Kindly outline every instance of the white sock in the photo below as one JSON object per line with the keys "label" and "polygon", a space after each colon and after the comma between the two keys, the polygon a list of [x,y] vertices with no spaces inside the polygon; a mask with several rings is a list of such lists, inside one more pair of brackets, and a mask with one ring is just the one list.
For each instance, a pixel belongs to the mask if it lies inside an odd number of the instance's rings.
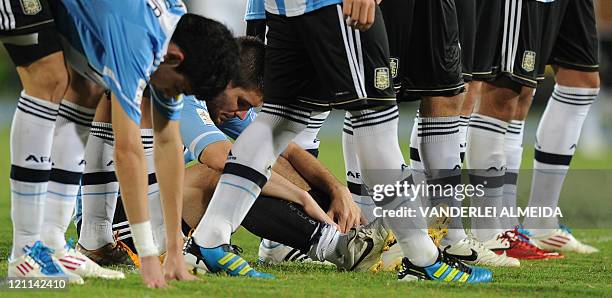
{"label": "white sock", "polygon": [[[419,139],[419,154],[426,172],[427,183],[433,185],[442,185],[443,188],[450,184],[454,190],[461,182],[461,161],[459,151],[461,142],[459,126],[459,116],[445,117],[425,117],[421,116],[419,119],[418,135]],[[451,218],[449,227],[449,231],[444,239],[446,244],[453,244],[467,237],[464,231],[461,217]],[[454,192],[449,195],[439,194],[439,196],[431,197],[431,206],[437,206],[441,204],[445,204],[451,207],[461,207],[462,201],[456,200]]]}
{"label": "white sock", "polygon": [[111,123],[93,122],[90,136],[85,149],[85,158],[86,162],[85,171],[83,177],[81,192],[82,204],[82,216],[81,229],[79,237],[79,244],[89,250],[95,250],[107,244],[115,242],[112,231],[112,223],[118,196],[119,186],[115,173],[115,168],[113,160],[114,146],[114,139]]}
{"label": "white sock", "polygon": [[48,189],[42,233],[44,242],[51,248],[57,250],[62,250],[66,244],[65,235],[71,220],[79,191],[82,176],[85,166],[84,154],[86,144],[95,112],[95,109],[87,108],[65,100],[60,103],[52,150],[52,159],[54,165],[51,172]]}
{"label": "white sock", "polygon": [[[505,138],[504,148],[504,152],[506,156],[507,167],[504,180],[504,188],[503,186],[504,198],[503,203],[505,208],[517,208],[517,189],[518,177],[521,165],[523,148],[522,146],[524,131],[524,121],[512,120],[508,127]],[[501,217],[503,227],[505,230],[512,229],[520,224],[517,217]]]}
{"label": "white sock", "polygon": [[[529,203],[529,207],[547,207],[554,208],[558,207],[558,203],[564,180],[577,144],[579,140],[582,127],[591,105],[599,94],[599,89],[583,88],[577,88],[555,85],[554,92],[548,103],[537,130],[535,149],[534,172]],[[559,227],[558,218],[533,218],[525,217],[524,222],[525,227],[536,234],[546,233],[551,229],[555,229]]]}
{"label": "white sock", "polygon": [[[506,166],[506,161],[504,151],[504,141],[508,123],[504,121],[490,117],[474,113],[471,118],[467,133],[466,165],[470,173],[470,183],[474,185],[484,185],[484,197],[474,196],[471,200],[471,206],[481,208],[483,213],[486,207],[496,207],[497,213],[501,212],[503,205],[503,184]],[[501,222],[498,216],[491,217],[481,217],[471,218],[472,232],[475,237],[481,241],[486,241],[491,239],[497,234],[503,231]]]}
{"label": "white sock", "polygon": [[324,224],[321,229],[321,235],[318,240],[316,246],[312,248],[315,249],[315,253],[310,255],[315,255],[317,260],[322,262],[335,255],[336,251],[336,247],[338,243],[339,238],[341,234],[335,227],[328,224]]}
{"label": "white sock", "polygon": [[145,158],[147,162],[148,178],[148,203],[150,215],[150,220],[153,233],[153,238],[158,251],[162,253],[166,251],[165,232],[165,228],[163,218],[163,211],[161,203],[161,198],[158,184],[155,173],[154,155],[153,144],[154,141],[153,136],[153,129],[141,129],[141,138],[145,154]]}
{"label": "white sock", "polygon": [[459,136],[460,138],[460,158],[463,166],[463,163],[465,158],[465,154],[467,147],[467,131],[469,123],[470,117],[468,116],[460,116]]}
{"label": "white sock", "polygon": [[[351,120],[353,127],[355,146],[364,182],[371,190],[376,185],[394,183],[403,179],[405,164],[400,148],[397,134],[399,113],[396,106],[375,110],[351,111]],[[424,218],[418,216],[413,218],[407,217],[385,217],[384,222],[394,232],[403,253],[407,257],[417,266],[428,266],[434,263],[438,255],[438,250],[426,232],[426,223]],[[420,201],[409,197],[392,196],[375,203],[385,210],[396,210],[402,207],[411,208],[417,210],[421,206]]]}
{"label": "white sock", "polygon": [[193,234],[194,241],[202,247],[211,248],[230,243],[230,236],[239,226],[260,193],[263,186],[270,176],[272,164],[293,138],[305,128],[312,113],[296,107],[288,107],[271,104],[264,104],[262,111],[237,139],[233,146],[208,208]]}
{"label": "white sock", "polygon": [[23,248],[27,245],[31,245],[36,241],[41,239],[41,231],[44,215],[44,207],[49,177],[52,166],[50,158],[54,131],[59,105],[37,98],[28,95],[22,91],[12,122],[10,137],[10,155],[11,167],[10,178],[11,200],[11,217],[13,225],[13,243],[11,253],[11,260],[24,254]]}
{"label": "white sock", "polygon": [[375,205],[367,191],[361,176],[361,171],[358,162],[357,155],[355,151],[355,146],[352,126],[350,118],[350,113],[347,112],[345,117],[342,137],[343,153],[345,166],[345,170],[348,188],[355,203],[360,207],[362,215],[369,223],[375,219],[374,211]]}
{"label": "white sock", "polygon": [[318,155],[318,150],[320,141],[317,137],[320,130],[328,116],[330,112],[325,112],[311,116],[308,123],[307,127],[300,133],[294,138],[293,142],[302,148],[310,152],[316,152],[316,155]]}

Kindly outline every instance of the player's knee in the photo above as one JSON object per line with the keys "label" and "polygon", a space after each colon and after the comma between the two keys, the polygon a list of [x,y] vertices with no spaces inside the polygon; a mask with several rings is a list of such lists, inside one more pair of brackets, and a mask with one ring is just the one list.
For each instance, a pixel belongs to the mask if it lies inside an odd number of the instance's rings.
{"label": "player's knee", "polygon": [[63,98],[68,86],[69,78],[64,62],[62,53],[56,53],[43,58],[25,67],[18,68],[24,88],[27,94],[37,97],[50,100],[53,102],[58,102]]}
{"label": "player's knee", "polygon": [[567,69],[562,67],[558,67],[555,77],[557,84],[568,87],[589,88],[595,89],[600,87],[600,79],[599,72],[589,72]]}
{"label": "player's knee", "polygon": [[79,100],[79,104],[84,106],[95,107],[97,103],[102,96],[104,92],[104,88],[96,84],[82,76],[74,71],[70,71],[70,82],[66,96],[72,95],[73,98]]}

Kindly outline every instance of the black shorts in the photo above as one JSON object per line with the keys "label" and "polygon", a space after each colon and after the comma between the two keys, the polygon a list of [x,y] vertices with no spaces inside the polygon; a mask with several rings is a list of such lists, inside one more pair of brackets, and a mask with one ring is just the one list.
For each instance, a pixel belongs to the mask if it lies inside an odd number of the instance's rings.
{"label": "black shorts", "polygon": [[598,38],[596,26],[596,18],[593,0],[556,0],[555,2],[542,6],[544,30],[542,44],[540,54],[542,58],[539,62],[538,71],[539,77],[543,78],[546,64],[555,65],[574,70],[590,72],[595,72],[599,70],[598,49]]}
{"label": "black shorts", "polygon": [[265,41],[266,27],[266,21],[265,19],[262,19],[258,20],[249,20],[247,21],[246,34],[247,36],[251,36],[259,38],[262,42]]}
{"label": "black shorts", "polygon": [[264,101],[268,103],[299,106],[312,110],[328,110],[334,108],[351,110],[384,105],[392,105],[396,103],[391,80],[389,61],[389,51],[384,21],[378,6],[376,12],[376,21],[370,29],[364,32],[359,32],[346,25],[340,5],[330,5],[300,16],[288,17],[267,13],[267,38],[264,83]]}
{"label": "black shorts", "polygon": [[476,0],[455,0],[455,4],[457,9],[457,16],[459,31],[459,36],[461,48],[462,66],[462,72],[464,81],[467,82],[472,81],[473,76],[474,53],[476,38]]}
{"label": "black shorts", "polygon": [[537,84],[538,51],[541,43],[542,33],[541,19],[539,6],[548,4],[532,0],[476,0],[476,38],[474,55],[473,76],[474,80],[492,81],[501,76],[505,76],[520,85],[535,88]]}
{"label": "black shorts", "polygon": [[424,96],[453,96],[465,91],[462,75],[460,44],[456,8],[453,0],[384,0],[380,6],[384,16],[389,42],[391,57],[391,66],[395,90],[398,95],[398,101],[407,101],[418,100]]}
{"label": "black shorts", "polygon": [[3,0],[0,4],[0,40],[4,46],[16,66],[26,66],[50,54],[61,51],[58,35],[54,23],[50,7],[46,0]]}

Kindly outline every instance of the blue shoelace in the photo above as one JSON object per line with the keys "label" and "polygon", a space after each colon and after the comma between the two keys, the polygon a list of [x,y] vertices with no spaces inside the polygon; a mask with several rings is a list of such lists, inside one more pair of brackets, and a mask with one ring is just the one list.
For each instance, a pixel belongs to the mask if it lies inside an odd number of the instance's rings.
{"label": "blue shoelace", "polygon": [[56,274],[63,274],[63,270],[54,262],[51,256],[53,250],[49,248],[44,245],[39,240],[31,247],[26,246],[25,251],[30,257],[40,265],[42,269],[41,271],[45,274],[51,275]]}

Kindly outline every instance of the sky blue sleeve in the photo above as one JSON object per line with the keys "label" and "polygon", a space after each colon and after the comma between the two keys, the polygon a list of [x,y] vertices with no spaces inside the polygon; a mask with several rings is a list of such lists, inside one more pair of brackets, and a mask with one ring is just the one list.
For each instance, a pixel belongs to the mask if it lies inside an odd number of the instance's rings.
{"label": "sky blue sleeve", "polygon": [[244,130],[255,118],[257,113],[252,107],[247,113],[247,116],[243,120],[237,117],[226,120],[223,124],[220,125],[220,129],[227,135],[232,139],[236,139]]}
{"label": "sky blue sleeve", "polygon": [[258,20],[264,19],[266,18],[264,0],[248,0],[246,10],[245,17],[245,21]]}
{"label": "sky blue sleeve", "polygon": [[213,143],[221,141],[229,141],[225,135],[213,122],[208,112],[205,104],[192,96],[184,96],[183,101],[183,108],[181,113],[180,130],[184,146],[191,152],[193,159],[197,159],[207,146]]}

